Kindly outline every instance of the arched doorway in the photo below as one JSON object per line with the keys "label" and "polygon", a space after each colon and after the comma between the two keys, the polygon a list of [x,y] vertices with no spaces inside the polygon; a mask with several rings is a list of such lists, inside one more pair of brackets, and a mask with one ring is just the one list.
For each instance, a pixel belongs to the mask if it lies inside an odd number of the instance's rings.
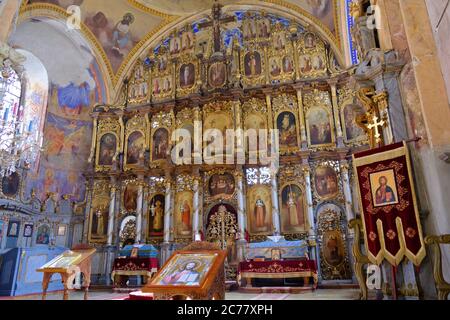
{"label": "arched doorway", "polygon": [[206,224],[206,240],[210,242],[219,244],[222,249],[228,251],[228,263],[233,264],[237,263],[236,238],[238,230],[237,215],[237,210],[230,204],[220,203],[215,205],[209,210],[208,217]]}

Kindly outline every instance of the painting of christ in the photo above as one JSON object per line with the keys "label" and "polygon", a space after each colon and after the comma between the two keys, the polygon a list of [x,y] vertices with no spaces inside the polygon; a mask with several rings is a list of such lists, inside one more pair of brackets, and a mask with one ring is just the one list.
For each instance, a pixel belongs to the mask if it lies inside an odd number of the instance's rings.
{"label": "painting of christ", "polygon": [[372,193],[372,197],[374,205],[374,207],[381,207],[390,205],[394,205],[399,203],[399,198],[397,190],[397,186],[396,182],[395,173],[393,169],[371,174],[370,179]]}
{"label": "painting of christ", "polygon": [[180,82],[180,86],[182,89],[191,88],[195,83],[195,68],[194,64],[190,63],[189,64],[185,64],[181,66],[179,76]]}
{"label": "painting of christ", "polygon": [[306,222],[305,213],[306,203],[304,195],[301,189],[297,184],[291,184],[286,186],[282,189],[281,198],[281,214],[282,232],[285,233],[302,232],[306,231]]}
{"label": "painting of christ", "polygon": [[293,148],[298,147],[298,138],[297,131],[296,118],[294,114],[287,111],[280,114],[277,119],[277,129],[279,130],[280,140],[280,147],[283,149],[289,149]]}
{"label": "painting of christ", "polygon": [[98,162],[99,165],[104,166],[111,166],[113,163],[114,156],[116,155],[117,149],[117,139],[115,135],[111,133],[106,133],[108,134],[103,135],[101,139],[100,140],[100,152]]}
{"label": "painting of christ", "polygon": [[270,188],[266,186],[261,185],[257,185],[250,188],[247,193],[247,200],[248,220],[249,230],[252,235],[267,235],[272,232],[272,206]]}
{"label": "painting of christ", "polygon": [[155,161],[162,160],[166,159],[168,150],[169,148],[169,134],[168,130],[164,128],[159,128],[161,129],[156,130],[153,136],[152,142],[152,161]]}
{"label": "painting of christ", "polygon": [[245,71],[245,76],[250,77],[257,77],[261,75],[262,73],[262,63],[261,56],[257,51],[253,51],[246,54],[244,59]]}
{"label": "painting of christ", "polygon": [[205,280],[208,273],[216,260],[216,255],[212,254],[194,253],[178,253],[172,257],[168,263],[152,282],[152,285],[161,286],[201,286]]}

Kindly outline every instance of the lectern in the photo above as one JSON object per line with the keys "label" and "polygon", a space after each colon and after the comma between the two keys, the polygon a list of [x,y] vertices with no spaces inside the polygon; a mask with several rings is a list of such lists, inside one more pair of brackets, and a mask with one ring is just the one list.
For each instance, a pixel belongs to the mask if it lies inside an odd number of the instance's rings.
{"label": "lectern", "polygon": [[154,300],[225,300],[225,283],[224,264],[226,256],[226,251],[219,250],[203,249],[191,250],[192,246],[189,250],[182,250],[175,253],[153,279],[141,291],[145,293],[154,293]]}
{"label": "lectern", "polygon": [[90,285],[91,271],[91,262],[93,254],[96,252],[96,249],[84,246],[79,246],[65,252],[49,262],[36,271],[44,273],[42,286],[43,288],[42,300],[46,300],[48,286],[51,279],[54,274],[60,274],[64,287],[64,300],[68,300],[69,296],[69,290],[73,289],[73,283],[77,274],[83,274],[83,287],[85,291],[84,300],[88,300],[88,294]]}

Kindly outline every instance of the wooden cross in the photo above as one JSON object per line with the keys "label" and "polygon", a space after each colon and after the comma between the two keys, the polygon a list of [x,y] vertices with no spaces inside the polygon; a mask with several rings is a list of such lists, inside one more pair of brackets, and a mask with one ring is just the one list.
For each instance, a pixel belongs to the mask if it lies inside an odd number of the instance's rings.
{"label": "wooden cross", "polygon": [[228,16],[222,17],[222,5],[215,0],[212,10],[212,21],[204,23],[198,24],[199,28],[212,27],[213,29],[214,52],[221,52],[221,24],[224,24],[236,21],[236,17],[232,16]]}
{"label": "wooden cross", "polygon": [[384,126],[386,122],[384,120],[378,121],[379,119],[375,114],[373,117],[373,123],[367,125],[367,128],[370,130],[374,129],[374,138],[376,139],[376,143],[380,143],[381,141],[381,135],[379,130],[379,126],[380,127]]}

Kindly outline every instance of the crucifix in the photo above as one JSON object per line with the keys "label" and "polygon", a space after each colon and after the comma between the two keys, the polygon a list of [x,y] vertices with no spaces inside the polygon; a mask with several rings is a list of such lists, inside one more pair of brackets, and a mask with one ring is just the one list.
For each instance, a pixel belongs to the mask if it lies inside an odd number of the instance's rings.
{"label": "crucifix", "polygon": [[383,120],[379,121],[379,119],[375,114],[372,119],[373,122],[368,124],[367,127],[370,130],[372,130],[371,133],[373,136],[376,144],[380,144],[382,141],[381,137],[382,137],[379,129],[381,126],[381,128],[387,123]]}
{"label": "crucifix", "polygon": [[213,31],[214,53],[221,52],[221,24],[225,24],[236,21],[236,18],[233,16],[226,16],[222,17],[222,5],[215,0],[212,10],[212,21],[204,23],[198,24],[199,28],[212,27]]}

